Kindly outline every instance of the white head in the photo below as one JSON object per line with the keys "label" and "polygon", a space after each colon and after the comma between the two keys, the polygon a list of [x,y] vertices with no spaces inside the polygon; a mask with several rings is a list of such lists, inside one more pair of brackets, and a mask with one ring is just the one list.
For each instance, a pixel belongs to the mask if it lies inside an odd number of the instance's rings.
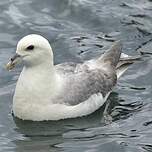
{"label": "white head", "polygon": [[48,41],[48,40],[43,37],[39,35],[33,34],[23,37],[20,41],[19,41],[17,45],[16,54],[15,56],[10,59],[12,60],[8,63],[7,67],[9,70],[13,68],[19,59],[21,59],[24,63],[25,66],[35,66],[41,64],[45,64],[45,63],[54,65],[53,64],[53,53],[50,45]]}

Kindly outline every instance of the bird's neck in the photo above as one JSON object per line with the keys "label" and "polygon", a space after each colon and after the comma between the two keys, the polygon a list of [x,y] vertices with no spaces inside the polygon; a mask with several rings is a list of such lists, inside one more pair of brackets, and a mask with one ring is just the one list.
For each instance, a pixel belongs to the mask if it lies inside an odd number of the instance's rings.
{"label": "bird's neck", "polygon": [[31,104],[44,104],[42,105],[48,104],[54,101],[52,101],[54,97],[59,91],[60,85],[58,76],[53,65],[51,65],[45,64],[47,65],[41,65],[30,67],[24,67],[20,75],[16,88],[13,102],[27,103]]}

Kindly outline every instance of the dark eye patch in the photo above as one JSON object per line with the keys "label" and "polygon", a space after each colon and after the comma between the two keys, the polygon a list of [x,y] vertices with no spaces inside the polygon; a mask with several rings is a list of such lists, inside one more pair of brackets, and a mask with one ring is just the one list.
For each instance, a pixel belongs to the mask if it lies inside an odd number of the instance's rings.
{"label": "dark eye patch", "polygon": [[29,50],[33,50],[34,49],[34,45],[30,45],[25,49]]}

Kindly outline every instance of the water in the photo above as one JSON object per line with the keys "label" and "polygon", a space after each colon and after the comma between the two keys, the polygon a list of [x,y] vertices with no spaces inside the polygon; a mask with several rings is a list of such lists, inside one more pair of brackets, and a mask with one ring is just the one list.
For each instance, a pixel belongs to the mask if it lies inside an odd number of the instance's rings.
{"label": "water", "polygon": [[[75,152],[79,151],[96,152],[147,152],[152,151],[152,100],[152,82],[151,78],[152,72],[152,60],[151,56],[152,52],[152,0],[94,0],[43,0],[43,2],[39,0],[1,0],[0,3],[0,152],[33,152],[64,151]],[[5,70],[4,66],[7,62],[10,56],[14,54],[17,41],[21,38],[30,33],[41,34],[51,42],[55,57],[55,63],[70,61],[80,62],[98,56],[111,46],[112,42],[116,40],[122,40],[124,52],[131,55],[137,55],[142,51],[144,55],[142,61],[131,66],[125,74],[119,81],[113,92],[108,99],[111,103],[108,112],[112,118],[112,123],[106,125],[102,120],[103,107],[90,116],[74,119],[65,120],[54,122],[44,122],[39,123],[28,121],[24,122],[13,117],[11,113],[11,106],[13,93],[17,79],[22,67],[18,67],[15,71],[9,72]]]}

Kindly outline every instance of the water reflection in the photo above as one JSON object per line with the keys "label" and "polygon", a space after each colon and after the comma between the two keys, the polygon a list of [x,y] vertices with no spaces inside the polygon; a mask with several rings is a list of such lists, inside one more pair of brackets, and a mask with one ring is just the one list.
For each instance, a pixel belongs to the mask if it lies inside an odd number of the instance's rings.
{"label": "water reflection", "polygon": [[[91,115],[85,117],[73,119],[71,119],[56,121],[35,122],[29,121],[23,121],[17,118],[13,117],[13,119],[16,125],[15,131],[23,136],[22,139],[16,140],[12,142],[15,143],[17,151],[20,151],[24,149],[27,150],[32,150],[34,151],[42,149],[45,151],[54,148],[57,150],[61,150],[65,148],[67,148],[67,139],[69,143],[73,141],[73,145],[76,142],[82,142],[86,141],[95,140],[99,138],[106,138],[106,143],[112,142],[116,138],[124,138],[128,137],[128,135],[123,133],[120,131],[108,133],[103,130],[101,130],[98,132],[92,132],[93,129],[100,128],[100,127],[107,128],[107,125],[102,121],[103,117],[103,115],[104,107],[103,107]],[[113,92],[108,100],[111,103],[108,108],[108,114],[113,118],[113,122],[115,122],[118,118],[120,115],[119,119],[120,121],[120,118],[125,118],[132,113],[135,112],[135,109],[140,106],[134,103],[130,105],[123,105],[122,108],[121,107],[120,102],[122,102],[119,97],[117,93]],[[126,107],[127,111],[123,111],[123,107]],[[138,137],[138,135],[136,136],[131,136],[129,135],[131,139],[131,137]],[[113,115],[115,114],[113,113],[117,113],[117,117]],[[113,139],[109,139],[109,137],[112,137]],[[89,145],[90,144],[86,143],[85,144],[89,146]],[[118,109],[119,108],[122,110],[118,111]],[[90,129],[91,131],[88,130]]]}
{"label": "water reflection", "polygon": [[[36,149],[42,149],[46,151],[51,147],[59,147],[55,145],[64,144],[67,134],[70,132],[81,132],[85,133],[85,129],[92,128],[105,125],[106,124],[101,123],[104,107],[103,107],[97,111],[93,114],[85,117],[80,118],[63,120],[57,121],[34,122],[30,121],[23,121],[17,118],[13,117],[13,119],[16,125],[16,128],[14,128],[15,132],[22,135],[22,139],[16,140],[12,142],[16,144],[16,147],[17,151],[22,151],[20,150],[26,149],[26,147],[22,147],[27,144],[27,148],[32,150],[36,151]],[[118,95],[117,93],[113,93],[111,96],[110,100],[116,99]],[[115,100],[115,104],[119,102],[119,100]],[[88,134],[88,139],[89,137],[89,136],[93,136]],[[60,148],[62,149],[62,145]],[[81,134],[78,135],[82,136]],[[113,104],[112,107],[114,106]]]}

